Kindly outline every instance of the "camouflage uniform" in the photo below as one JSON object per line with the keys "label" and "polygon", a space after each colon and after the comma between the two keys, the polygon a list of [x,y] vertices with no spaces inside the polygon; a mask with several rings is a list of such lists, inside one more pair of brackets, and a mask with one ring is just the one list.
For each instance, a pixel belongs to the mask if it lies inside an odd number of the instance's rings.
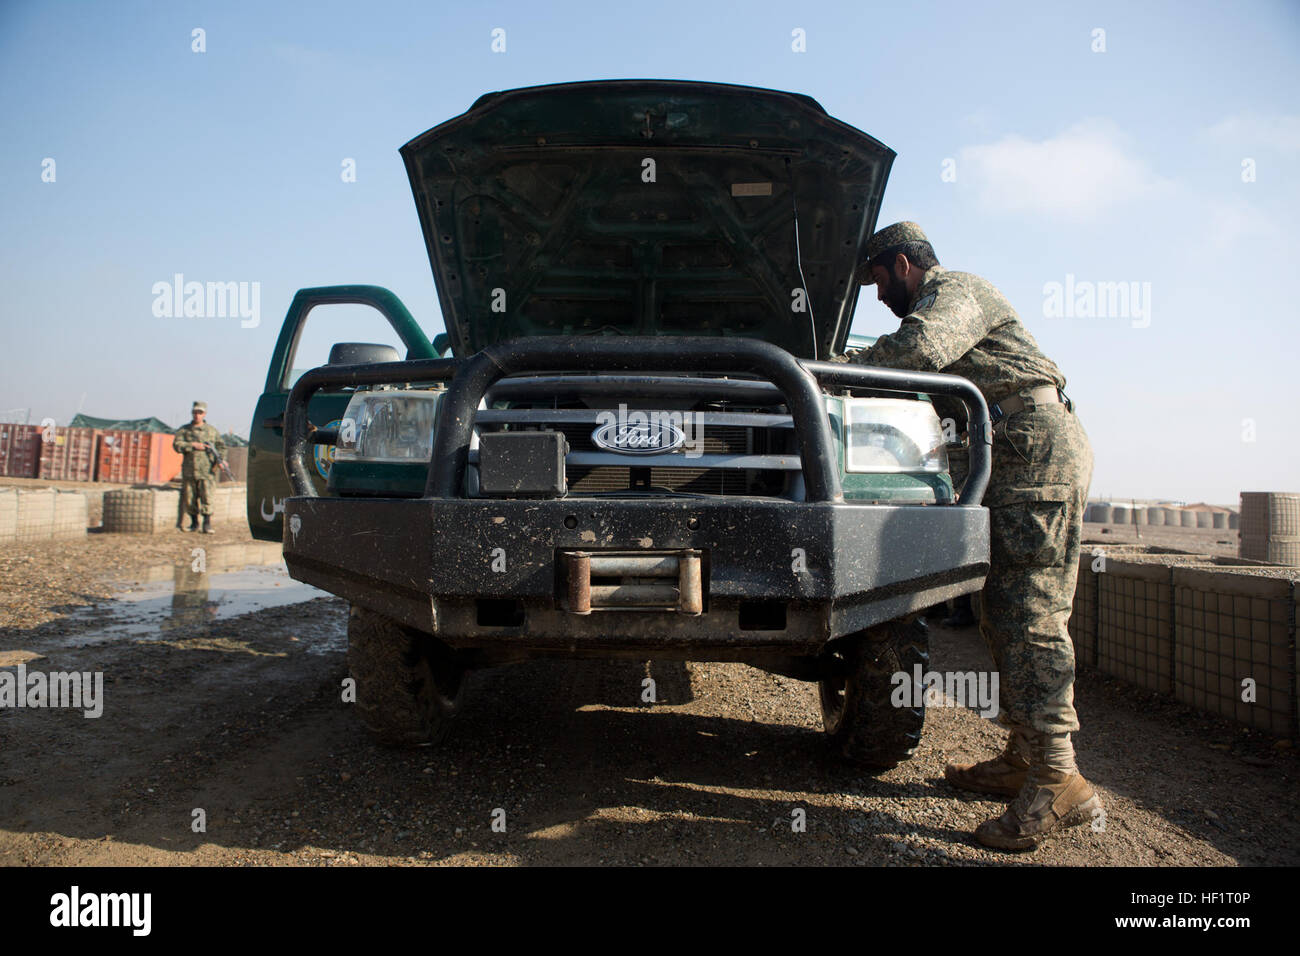
{"label": "camouflage uniform", "polygon": [[[1063,403],[1029,405],[999,421],[994,430],[992,473],[983,503],[990,509],[991,567],[980,603],[980,627],[1000,674],[1001,722],[1031,727],[1042,733],[1071,733],[1079,727],[1073,703],[1074,651],[1067,627],[1077,580],[1083,514],[1093,466],[1092,450],[1081,423]],[[870,349],[848,355],[848,361],[877,366],[952,373],[973,381],[991,405],[1039,386],[1065,387],[1064,375],[1040,350],[1005,297],[983,278],[934,266],[926,271],[898,331],[879,338]]]}
{"label": "camouflage uniform", "polygon": [[199,425],[189,423],[177,430],[173,442],[173,449],[184,454],[182,470],[182,509],[193,518],[199,514],[206,517],[212,515],[211,488],[215,479],[213,467],[207,450],[195,450],[194,445],[200,442],[214,447],[224,456],[225,445],[215,427],[205,422]]}

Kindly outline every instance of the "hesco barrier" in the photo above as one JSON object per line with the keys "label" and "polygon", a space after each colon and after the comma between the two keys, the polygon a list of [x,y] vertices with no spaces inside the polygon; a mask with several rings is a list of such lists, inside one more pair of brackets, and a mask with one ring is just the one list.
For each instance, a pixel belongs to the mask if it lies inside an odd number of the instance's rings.
{"label": "hesco barrier", "polygon": [[1078,663],[1193,706],[1287,738],[1300,734],[1300,714],[1297,701],[1296,601],[1300,575],[1287,568],[1247,565],[1234,559],[1195,555],[1146,553],[1106,547],[1100,560],[1095,545],[1084,545],[1069,628]]}
{"label": "hesco barrier", "polygon": [[[140,488],[105,492],[103,503],[103,531],[117,533],[153,533],[173,530],[181,516],[181,494],[177,488]],[[245,485],[232,483],[213,486],[212,499],[212,523],[216,527],[236,521],[245,526]]]}
{"label": "hesco barrier", "polygon": [[96,429],[85,428],[57,427],[50,430],[50,434],[41,433],[39,463],[37,477],[47,480],[76,481],[91,482],[95,477],[95,461],[98,433]]}
{"label": "hesco barrier", "polygon": [[[1181,701],[1279,735],[1293,736],[1299,728],[1296,713],[1296,580],[1197,568],[1175,568],[1173,575],[1176,650],[1174,696]],[[1246,693],[1245,681],[1254,681],[1253,695]]]}
{"label": "hesco barrier", "polygon": [[39,463],[41,431],[39,426],[2,423],[0,427],[0,476],[24,478],[36,478]]}
{"label": "hesco barrier", "polygon": [[106,492],[103,499],[103,531],[114,533],[153,533],[175,527],[179,492],[171,489],[124,489]]}
{"label": "hesco barrier", "polygon": [[222,483],[213,485],[212,504],[212,520],[214,524],[237,523],[246,527],[247,523],[246,512],[246,485],[242,483]]}
{"label": "hesco barrier", "polygon": [[1240,541],[1239,554],[1244,558],[1291,566],[1300,566],[1300,494],[1286,493],[1241,492]]}
{"label": "hesco barrier", "polygon": [[1170,685],[1170,643],[1172,633],[1168,569],[1155,565],[1130,563],[1119,560],[1107,560],[1105,572],[1096,576],[1096,666],[1102,671],[1148,689],[1168,692]]}
{"label": "hesco barrier", "polygon": [[87,532],[87,504],[85,496],[80,493],[53,489],[7,489],[0,489],[0,543],[23,543],[84,537]]}

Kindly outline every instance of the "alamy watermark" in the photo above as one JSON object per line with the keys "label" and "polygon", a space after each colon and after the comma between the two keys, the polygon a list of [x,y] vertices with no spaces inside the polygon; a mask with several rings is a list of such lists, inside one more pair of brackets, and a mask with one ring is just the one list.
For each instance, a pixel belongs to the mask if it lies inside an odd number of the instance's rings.
{"label": "alamy watermark", "polygon": [[1134,281],[1102,282],[1079,280],[1071,273],[1066,275],[1065,282],[1050,281],[1043,285],[1043,314],[1045,318],[1109,318],[1130,319],[1133,328],[1147,328],[1151,323],[1151,283]]}
{"label": "alamy watermark", "polygon": [[93,719],[103,714],[103,672],[28,672],[25,665],[20,663],[14,672],[0,670],[0,708],[22,709],[63,708],[82,709],[84,718]]}
{"label": "alamy watermark", "polygon": [[260,324],[260,282],[239,281],[213,282],[186,281],[182,273],[176,273],[170,283],[165,281],[154,282],[151,290],[154,297],[152,308],[153,316],[160,318],[216,318],[239,317],[241,328],[254,328]]}
{"label": "alamy watermark", "polygon": [[82,892],[79,886],[73,885],[68,893],[56,893],[50,897],[51,911],[49,919],[51,926],[62,928],[93,927],[119,927],[130,928],[134,936],[148,936],[151,931],[151,914],[152,894],[147,892],[100,893]]}
{"label": "alamy watermark", "polygon": [[911,675],[904,671],[893,672],[890,683],[896,686],[891,694],[891,704],[896,708],[924,706],[931,707],[971,707],[987,718],[994,718],[998,715],[999,675],[997,671],[939,672],[933,671],[923,672],[921,664],[915,664]]}

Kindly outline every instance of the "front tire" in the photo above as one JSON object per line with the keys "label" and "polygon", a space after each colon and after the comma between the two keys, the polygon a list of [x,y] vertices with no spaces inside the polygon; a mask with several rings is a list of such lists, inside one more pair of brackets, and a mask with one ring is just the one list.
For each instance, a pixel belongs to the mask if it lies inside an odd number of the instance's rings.
{"label": "front tire", "polygon": [[450,723],[460,709],[464,683],[464,671],[451,650],[435,638],[354,604],[350,612],[348,630],[348,667],[356,685],[356,707],[363,723],[381,742],[393,746],[406,747],[440,742],[446,736]]}
{"label": "front tire", "polygon": [[923,623],[894,621],[839,639],[828,651],[828,674],[819,681],[819,693],[825,731],[834,755],[855,765],[872,769],[889,769],[914,755],[921,741],[925,714],[923,694],[912,693],[912,706],[894,706],[892,699],[897,683],[893,676],[901,671],[911,684],[915,666],[919,664],[923,673],[929,663],[928,633]]}

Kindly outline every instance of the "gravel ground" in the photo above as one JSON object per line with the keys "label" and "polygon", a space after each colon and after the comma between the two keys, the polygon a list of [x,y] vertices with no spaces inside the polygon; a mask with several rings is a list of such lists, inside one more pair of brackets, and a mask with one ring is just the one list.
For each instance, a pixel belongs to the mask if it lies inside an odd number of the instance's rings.
{"label": "gravel ground", "polygon": [[1083,527],[1084,543],[1114,546],[1160,547],[1207,555],[1234,556],[1238,554],[1240,540],[1239,531],[1226,529],[1206,529],[1151,525],[1142,525],[1084,522]]}
{"label": "gravel ground", "polygon": [[[1300,863],[1300,826],[1295,813],[1296,757],[1287,744],[1088,672],[1075,689],[1084,730],[1077,743],[1081,769],[1101,790],[1107,813],[1104,831],[1082,826],[1030,853],[1006,854],[982,849],[969,833],[1002,805],[954,790],[941,777],[947,759],[988,756],[1001,746],[1003,731],[969,709],[930,708],[922,747],[913,761],[874,777],[840,767],[824,751],[815,686],[735,664],[538,661],[471,675],[465,712],[444,746],[397,752],[375,746],[341,698],[347,605],[330,597],[80,647],[68,638],[93,639],[123,591],[155,565],[189,563],[192,547],[247,542],[246,533],[222,528],[218,535],[91,535],[83,542],[52,542],[0,555],[0,666],[104,672],[106,704],[99,720],[68,710],[0,709],[0,864],[419,865],[571,864],[932,865],[1212,865]],[[932,629],[933,668],[976,670],[990,665],[976,631]],[[658,704],[640,703],[641,681],[648,673],[657,680]],[[792,828],[796,809],[807,815],[804,833]],[[194,832],[195,809],[204,811],[206,832]]]}

